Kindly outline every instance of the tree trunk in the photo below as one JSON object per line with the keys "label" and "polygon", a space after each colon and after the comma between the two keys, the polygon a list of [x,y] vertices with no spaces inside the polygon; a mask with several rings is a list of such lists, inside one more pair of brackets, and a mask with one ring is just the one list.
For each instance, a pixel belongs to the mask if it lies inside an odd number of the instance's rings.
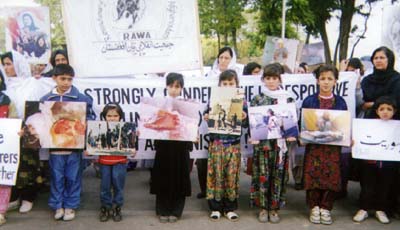
{"label": "tree trunk", "polygon": [[240,56],[239,51],[237,47],[237,40],[236,42],[237,36],[237,32],[236,28],[233,28],[232,31],[232,45],[236,53],[237,58],[238,57]]}
{"label": "tree trunk", "polygon": [[310,39],[311,35],[311,34],[312,33],[308,32],[306,37],[305,44],[309,44]]}
{"label": "tree trunk", "polygon": [[221,42],[220,35],[217,31],[217,38],[218,48],[218,52],[221,48]]}
{"label": "tree trunk", "polygon": [[319,29],[322,40],[324,44],[325,58],[325,63],[330,64],[332,63],[331,55],[330,50],[328,37],[325,25],[325,21],[318,23],[320,28]]}
{"label": "tree trunk", "polygon": [[339,61],[340,61],[347,58],[348,45],[349,35],[351,30],[351,26],[352,18],[355,12],[355,0],[343,0],[344,3],[341,10],[342,14],[340,18],[340,31],[339,33],[341,36],[339,40],[340,44],[339,53]]}

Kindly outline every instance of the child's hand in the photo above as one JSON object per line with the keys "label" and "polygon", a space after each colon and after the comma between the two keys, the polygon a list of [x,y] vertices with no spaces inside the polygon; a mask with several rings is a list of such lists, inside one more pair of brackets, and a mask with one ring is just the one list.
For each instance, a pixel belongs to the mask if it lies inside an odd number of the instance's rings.
{"label": "child's hand", "polygon": [[193,142],[197,144],[198,144],[200,139],[199,138],[198,136],[196,139],[197,140]]}
{"label": "child's hand", "polygon": [[83,151],[84,156],[89,156],[90,155],[88,151],[86,150]]}
{"label": "child's hand", "polygon": [[355,143],[354,139],[353,141],[352,139],[350,147],[353,147]]}
{"label": "child's hand", "polygon": [[209,114],[207,113],[203,115],[203,118],[207,123],[209,119]]}
{"label": "child's hand", "polygon": [[140,131],[138,129],[136,132],[136,136],[140,136]]}
{"label": "child's hand", "polygon": [[300,139],[299,140],[299,145],[301,146],[305,146],[307,144],[305,143]]}
{"label": "child's hand", "polygon": [[289,137],[285,139],[289,142],[293,142],[296,141],[296,138],[294,137]]}
{"label": "child's hand", "polygon": [[18,133],[18,134],[21,138],[25,133],[25,131],[23,127]]}
{"label": "child's hand", "polygon": [[242,112],[242,120],[245,120],[247,117],[247,113],[243,111]]}
{"label": "child's hand", "polygon": [[134,158],[136,155],[136,149],[131,150],[129,151],[130,155],[129,156],[130,158]]}
{"label": "child's hand", "polygon": [[258,140],[249,140],[250,144],[255,145],[259,144],[261,142]]}

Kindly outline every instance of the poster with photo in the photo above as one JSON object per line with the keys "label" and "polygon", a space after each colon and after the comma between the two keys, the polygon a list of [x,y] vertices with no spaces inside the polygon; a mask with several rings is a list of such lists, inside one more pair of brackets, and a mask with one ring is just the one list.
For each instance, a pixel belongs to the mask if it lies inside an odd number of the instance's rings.
{"label": "poster with photo", "polygon": [[[16,119],[0,118],[0,154],[1,158],[0,163],[0,185],[5,185],[12,186],[16,184],[18,170],[19,166],[20,158],[20,138],[18,134],[21,128],[22,119]],[[0,199],[2,199],[1,196],[6,194],[0,194]],[[3,190],[0,192],[4,192]]]}
{"label": "poster with photo", "polygon": [[400,69],[400,62],[397,57],[400,57],[400,13],[399,15],[400,9],[400,4],[395,4],[397,5],[390,5],[383,8],[382,29],[382,45],[386,46],[393,51],[396,57],[395,69]]}
{"label": "poster with photo", "polygon": [[262,64],[264,65],[277,62],[283,65],[286,65],[289,69],[294,70],[296,66],[296,61],[299,44],[299,40],[291,39],[282,39],[278,37],[267,36],[266,42],[265,42],[262,60]]}
{"label": "poster with photo", "polygon": [[248,113],[250,126],[251,140],[259,140],[274,139],[292,137],[297,137],[299,134],[297,122],[298,122],[297,116],[296,107],[295,103],[290,103],[286,104],[268,105],[265,106],[249,107],[249,111]]}
{"label": "poster with photo", "polygon": [[198,127],[199,121],[201,118],[201,105],[197,102],[187,100],[170,98],[161,98],[157,97],[153,98],[146,97],[141,99],[139,110],[140,112],[140,119],[139,126],[140,134],[139,139],[146,139],[172,140],[183,141],[196,141],[199,134]]}
{"label": "poster with photo", "polygon": [[117,122],[95,121],[87,121],[87,132],[86,136],[87,146],[86,150],[88,151],[89,155],[111,155],[124,156],[133,155],[135,147],[136,131],[136,124],[129,122]]}
{"label": "poster with photo", "polygon": [[360,159],[370,160],[393,161],[400,161],[400,121],[394,120],[390,120],[386,121],[378,119],[353,119],[352,140],[353,138],[354,143],[352,147],[352,154],[353,158]]}
{"label": "poster with photo", "polygon": [[38,64],[36,63],[47,64],[51,54],[50,19],[48,7],[17,7],[13,8],[4,8],[5,14],[7,15],[6,26],[6,50],[9,51],[14,50],[22,55],[31,63]]}
{"label": "poster with photo", "polygon": [[351,140],[351,114],[349,111],[337,110],[313,109],[302,109],[301,124],[301,132],[300,136],[301,140],[305,143],[322,144],[329,145],[350,146]]}
{"label": "poster with photo", "polygon": [[317,42],[319,43],[305,44],[303,45],[301,53],[300,62],[300,63],[304,62],[308,64],[309,66],[318,64],[325,63],[325,59],[324,46],[323,42]]}
{"label": "poster with photo", "polygon": [[241,135],[241,130],[243,111],[244,89],[240,88],[220,87],[212,87],[211,90],[209,118],[208,119],[208,129],[209,133],[225,134],[234,135]]}
{"label": "poster with photo", "polygon": [[120,76],[145,73],[161,73],[173,71],[201,69],[202,64],[197,4],[197,0],[171,0],[165,1],[149,0],[62,0],[63,16],[70,61],[78,76],[90,77],[103,76]]}
{"label": "poster with photo", "polygon": [[54,101],[37,102],[27,101],[25,108],[25,122],[23,140],[23,147],[28,148],[71,149],[83,149],[85,145],[86,117],[86,103],[82,102],[52,102]]}

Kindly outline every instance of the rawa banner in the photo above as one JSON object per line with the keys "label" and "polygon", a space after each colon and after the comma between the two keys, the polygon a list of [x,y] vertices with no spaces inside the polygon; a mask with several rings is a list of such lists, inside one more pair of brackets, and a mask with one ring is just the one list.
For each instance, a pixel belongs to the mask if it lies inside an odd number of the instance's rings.
{"label": "rawa banner", "polygon": [[[144,77],[140,78],[126,77],[104,78],[82,78],[76,77],[72,84],[77,87],[81,92],[93,98],[93,106],[98,117],[104,105],[111,102],[120,104],[125,112],[125,121],[137,122],[140,116],[139,104],[142,97],[163,97],[166,95],[165,82],[165,78],[156,77],[148,78]],[[211,87],[218,85],[218,78],[186,77],[182,97],[199,101],[203,106],[199,112],[199,130],[200,134],[199,143],[194,145],[194,151],[190,154],[194,158],[203,158],[207,157],[208,136],[207,125],[202,119],[201,116],[209,100],[211,93]],[[283,75],[282,79],[285,89],[292,94],[300,106],[303,99],[317,91],[315,76],[310,74],[306,75],[292,74],[294,75]],[[341,72],[338,83],[334,92],[344,97],[350,110],[354,118],[355,110],[355,91],[357,76],[351,72]],[[19,100],[19,98],[37,98],[39,92],[44,95],[47,91],[50,91],[54,83],[51,79],[42,78],[38,80],[31,78],[19,87],[13,88],[21,92],[35,92],[36,95],[22,97],[18,94],[13,93],[20,96],[12,98],[12,100]],[[240,79],[240,86],[244,88],[245,98],[248,102],[256,95],[262,93],[262,84],[259,77],[249,76],[242,76]],[[138,143],[137,159],[150,158],[154,158],[154,148],[153,141],[149,140],[141,140],[135,143]],[[252,154],[252,149],[251,145],[247,144],[248,137],[246,129],[242,134],[242,153],[244,156]],[[38,90],[34,90],[37,86]]]}
{"label": "rawa banner", "polygon": [[16,182],[20,156],[20,138],[18,134],[21,128],[22,120],[18,119],[10,119],[0,118],[0,185],[8,185],[13,186]]}
{"label": "rawa banner", "polygon": [[141,73],[156,73],[180,70],[200,69],[202,65],[200,46],[197,0],[83,0],[62,0],[63,16],[70,61],[79,76],[117,76]]}

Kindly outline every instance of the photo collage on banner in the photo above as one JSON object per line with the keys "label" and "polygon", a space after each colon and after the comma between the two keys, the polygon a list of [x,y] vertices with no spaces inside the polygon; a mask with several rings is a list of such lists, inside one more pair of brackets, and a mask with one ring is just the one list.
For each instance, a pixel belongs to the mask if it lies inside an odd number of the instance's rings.
{"label": "photo collage on banner", "polygon": [[264,65],[277,62],[287,67],[292,71],[295,69],[297,56],[299,45],[299,40],[291,39],[282,39],[277,37],[267,36],[266,42],[265,42],[262,60],[262,64]]}
{"label": "photo collage on banner", "polygon": [[7,17],[6,26],[6,51],[16,51],[25,57],[29,63],[38,64],[38,63],[47,64],[51,54],[50,19],[48,7],[16,8],[4,8]]}

